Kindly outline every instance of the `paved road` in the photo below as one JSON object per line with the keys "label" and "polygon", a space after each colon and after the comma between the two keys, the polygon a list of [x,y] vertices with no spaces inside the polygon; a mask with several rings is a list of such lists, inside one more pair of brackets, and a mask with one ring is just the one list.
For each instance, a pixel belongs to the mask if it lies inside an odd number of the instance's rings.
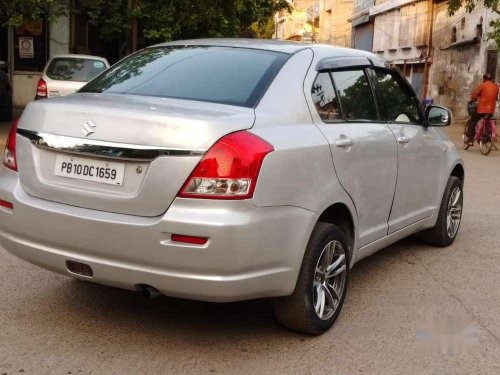
{"label": "paved road", "polygon": [[[42,270],[21,261],[0,249],[0,374],[117,374],[206,373],[369,374],[500,374],[500,252],[497,233],[500,229],[500,152],[494,152],[488,157],[481,156],[476,148],[463,154],[467,164],[466,200],[462,227],[454,246],[444,249],[427,247],[412,239],[404,240],[364,260],[354,268],[345,306],[334,328],[322,336],[312,338],[289,332],[279,327],[273,318],[267,300],[223,305],[193,302],[162,297],[148,301],[131,292],[80,282]],[[452,336],[448,337],[438,351],[422,347],[427,318],[437,321],[447,320],[470,322],[471,343],[460,349],[451,346]],[[459,128],[451,133],[458,139]]]}

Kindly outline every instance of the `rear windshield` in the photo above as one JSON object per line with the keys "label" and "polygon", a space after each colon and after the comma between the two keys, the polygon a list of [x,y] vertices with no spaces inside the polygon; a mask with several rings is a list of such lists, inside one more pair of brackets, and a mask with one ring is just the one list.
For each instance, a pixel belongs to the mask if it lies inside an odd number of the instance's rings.
{"label": "rear windshield", "polygon": [[185,99],[220,103],[248,107],[254,107],[257,103],[278,71],[289,55],[275,52],[240,48],[200,46],[177,47],[155,47],[143,50],[127,58],[82,88],[79,92],[132,94],[138,95]]}
{"label": "rear windshield", "polygon": [[46,75],[51,79],[55,80],[74,81],[87,82],[89,81],[100,73],[107,69],[107,68],[104,62],[100,60],[79,58],[54,58],[51,62],[46,71]]}

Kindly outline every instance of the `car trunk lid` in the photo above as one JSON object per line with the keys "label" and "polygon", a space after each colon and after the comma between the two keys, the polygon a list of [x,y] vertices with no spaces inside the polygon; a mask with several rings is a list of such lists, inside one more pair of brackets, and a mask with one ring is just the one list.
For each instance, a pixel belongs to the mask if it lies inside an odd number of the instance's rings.
{"label": "car trunk lid", "polygon": [[[85,208],[142,216],[157,216],[166,211],[182,186],[205,152],[222,136],[236,131],[252,128],[254,121],[254,109],[202,102],[128,95],[102,94],[76,94],[69,97],[32,102],[26,109],[19,123],[17,146],[20,182],[25,191],[36,197]],[[61,173],[61,162],[121,168],[122,183],[113,183],[70,177]]]}

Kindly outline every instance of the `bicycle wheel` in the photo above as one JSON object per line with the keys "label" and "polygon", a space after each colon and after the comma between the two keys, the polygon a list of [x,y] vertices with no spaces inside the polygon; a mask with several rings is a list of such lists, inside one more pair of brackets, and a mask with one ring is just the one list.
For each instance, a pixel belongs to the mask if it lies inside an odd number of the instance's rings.
{"label": "bicycle wheel", "polygon": [[480,150],[482,154],[486,156],[487,155],[490,153],[493,147],[493,143],[489,140],[481,140],[480,143]]}
{"label": "bicycle wheel", "polygon": [[480,141],[480,151],[484,156],[488,155],[491,151],[493,147],[493,144],[491,134],[491,130],[489,122],[485,125],[485,130],[482,138]]}

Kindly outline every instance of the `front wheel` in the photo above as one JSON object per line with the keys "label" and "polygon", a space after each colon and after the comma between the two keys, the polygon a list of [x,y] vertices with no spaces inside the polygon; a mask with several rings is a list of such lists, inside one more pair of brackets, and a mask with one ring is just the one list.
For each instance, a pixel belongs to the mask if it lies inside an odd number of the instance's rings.
{"label": "front wheel", "polygon": [[443,196],[436,224],[433,228],[428,229],[420,233],[420,239],[429,244],[436,246],[445,247],[451,245],[454,241],[458,232],[462,217],[463,199],[463,182],[458,178],[454,176],[450,176]]}
{"label": "front wheel", "polygon": [[323,333],[331,327],[339,315],[345,299],[349,270],[349,257],[347,236],[338,226],[321,222],[316,224],[308,244],[303,260],[294,292],[290,296],[278,298],[274,301],[274,311],[279,322],[287,328],[304,333],[316,335]]}

